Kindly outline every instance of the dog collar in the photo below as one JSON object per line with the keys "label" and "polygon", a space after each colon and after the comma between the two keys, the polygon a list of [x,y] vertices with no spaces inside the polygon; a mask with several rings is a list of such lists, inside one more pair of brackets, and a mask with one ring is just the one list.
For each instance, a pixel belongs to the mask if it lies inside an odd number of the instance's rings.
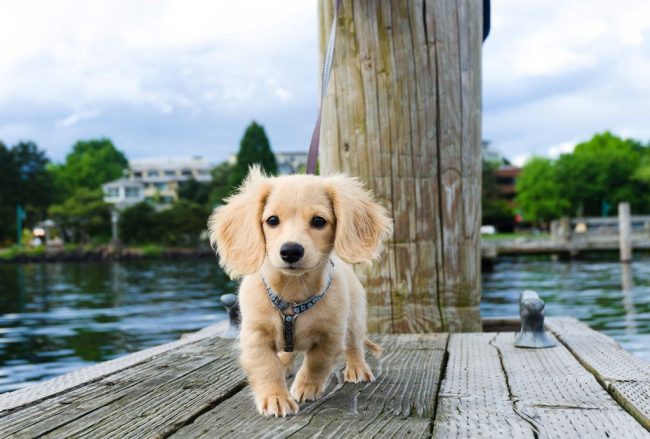
{"label": "dog collar", "polygon": [[[284,329],[285,352],[293,352],[294,324],[300,314],[310,309],[324,297],[331,285],[333,278],[333,261],[330,260],[331,268],[324,288],[318,293],[305,301],[298,303],[291,301],[287,301],[271,288],[264,276],[262,276],[262,280],[267,291],[268,296],[272,304],[280,313],[283,319]],[[294,314],[286,314],[289,309]]]}

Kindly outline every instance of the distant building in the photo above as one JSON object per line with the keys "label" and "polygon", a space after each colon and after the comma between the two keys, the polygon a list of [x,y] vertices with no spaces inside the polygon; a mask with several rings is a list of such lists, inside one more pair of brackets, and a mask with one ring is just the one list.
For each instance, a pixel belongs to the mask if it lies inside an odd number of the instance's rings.
{"label": "distant building", "polygon": [[496,173],[496,183],[502,197],[510,202],[513,202],[516,196],[516,182],[518,177],[521,172],[521,168],[514,166],[506,165],[499,168]]}
{"label": "distant building", "polygon": [[122,209],[145,200],[145,187],[141,182],[125,178],[122,178],[102,185],[102,189],[104,194],[104,201],[114,205],[118,209]]}
{"label": "distant building", "polygon": [[201,157],[172,157],[137,159],[131,160],[125,177],[102,185],[104,193],[104,201],[115,205],[119,209],[147,200],[168,205],[178,198],[178,189],[179,183],[193,178],[200,182],[207,182],[212,180],[211,171],[212,167],[210,163]]}
{"label": "distant building", "polygon": [[170,203],[178,198],[178,187],[180,182],[194,179],[200,182],[209,182],[212,178],[211,173],[212,165],[206,160],[199,156],[192,157],[172,157],[137,159],[129,160],[128,179],[142,182],[144,186],[144,193],[145,199],[166,203]]}
{"label": "distant building", "polygon": [[505,158],[499,151],[495,149],[490,146],[490,141],[482,140],[482,158],[484,162],[488,162],[497,163],[501,165],[510,165],[510,161]]}
{"label": "distant building", "polygon": [[278,170],[279,174],[291,174],[304,172],[306,168],[308,153],[306,152],[277,152],[275,155],[278,166]]}
{"label": "distant building", "polygon": [[[306,152],[278,152],[274,154],[276,160],[279,174],[284,175],[298,173],[304,173],[306,168],[308,153]],[[227,161],[231,165],[235,165],[237,162],[237,155],[231,153]]]}

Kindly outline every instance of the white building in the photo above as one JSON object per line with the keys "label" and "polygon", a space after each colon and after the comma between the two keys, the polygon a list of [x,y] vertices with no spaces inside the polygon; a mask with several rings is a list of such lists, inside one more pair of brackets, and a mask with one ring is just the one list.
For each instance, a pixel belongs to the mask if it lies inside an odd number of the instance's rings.
{"label": "white building", "polygon": [[141,182],[125,178],[122,178],[102,185],[104,196],[104,201],[111,204],[114,204],[117,209],[122,209],[145,200],[145,196],[144,192],[145,188]]}
{"label": "white building", "polygon": [[211,172],[212,166],[208,161],[199,156],[192,157],[172,157],[137,159],[130,160],[129,164],[128,177],[133,180],[140,181],[144,186],[144,192],[145,198],[169,204],[178,198],[177,190],[180,182],[192,179],[201,182],[208,182],[212,180]]}
{"label": "white building", "polygon": [[129,161],[129,167],[124,178],[107,183],[103,185],[104,201],[115,205],[119,209],[147,200],[165,204],[171,203],[178,198],[178,192],[179,183],[190,179],[194,179],[200,182],[208,182],[212,180],[211,172],[212,166],[208,161],[198,156],[192,157],[171,157],[136,159]]}

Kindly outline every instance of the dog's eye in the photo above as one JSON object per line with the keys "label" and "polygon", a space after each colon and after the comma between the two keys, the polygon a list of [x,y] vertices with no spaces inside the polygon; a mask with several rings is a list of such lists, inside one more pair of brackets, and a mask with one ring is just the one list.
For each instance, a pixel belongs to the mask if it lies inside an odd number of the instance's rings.
{"label": "dog's eye", "polygon": [[311,221],[311,225],[316,228],[323,228],[327,223],[327,222],[324,218],[319,216],[314,216]]}
{"label": "dog's eye", "polygon": [[274,215],[272,216],[270,216],[266,221],[267,224],[272,227],[277,226],[279,223],[280,222],[278,217]]}

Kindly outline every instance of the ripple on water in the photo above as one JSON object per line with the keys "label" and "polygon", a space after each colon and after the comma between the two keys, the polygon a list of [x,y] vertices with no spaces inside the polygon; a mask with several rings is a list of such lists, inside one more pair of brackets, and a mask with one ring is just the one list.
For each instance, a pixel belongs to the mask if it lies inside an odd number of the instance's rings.
{"label": "ripple on water", "polygon": [[650,257],[641,255],[628,267],[617,262],[592,261],[554,262],[537,258],[503,258],[495,265],[494,272],[482,274],[483,288],[481,311],[484,317],[518,315],[518,299],[520,292],[526,289],[536,290],[546,303],[546,316],[574,316],[592,327],[613,337],[627,350],[650,362]]}

